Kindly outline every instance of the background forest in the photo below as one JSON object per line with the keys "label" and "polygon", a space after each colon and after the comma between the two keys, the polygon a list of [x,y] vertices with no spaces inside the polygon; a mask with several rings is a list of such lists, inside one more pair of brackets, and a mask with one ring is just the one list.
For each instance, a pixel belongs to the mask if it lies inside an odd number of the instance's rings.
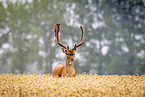
{"label": "background forest", "polygon": [[0,73],[37,73],[35,74],[51,73],[55,65],[59,63],[65,63],[65,56],[56,42],[53,30],[53,25],[58,22],[61,24],[60,39],[64,45],[73,47],[75,43],[79,43],[80,38],[81,34],[80,26],[85,26],[84,44],[78,48],[75,57],[75,66],[77,73],[81,73],[85,72],[87,73],[108,74],[134,74],[136,73],[141,74],[145,73],[145,0],[58,0],[0,0]]}

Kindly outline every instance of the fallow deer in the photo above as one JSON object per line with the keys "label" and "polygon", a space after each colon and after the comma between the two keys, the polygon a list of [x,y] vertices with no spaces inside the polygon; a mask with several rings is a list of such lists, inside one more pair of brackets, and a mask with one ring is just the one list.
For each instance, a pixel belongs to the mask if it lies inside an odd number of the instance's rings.
{"label": "fallow deer", "polygon": [[54,68],[53,73],[53,77],[60,77],[65,76],[70,77],[74,77],[76,76],[76,72],[74,68],[74,59],[76,48],[80,46],[85,42],[81,41],[83,40],[84,32],[84,27],[80,26],[80,27],[82,31],[80,42],[80,43],[76,45],[75,43],[75,46],[71,49],[70,50],[68,45],[67,47],[60,42],[58,34],[59,32],[60,27],[60,23],[56,23],[53,27],[54,27],[54,30],[56,39],[55,39],[57,43],[58,43],[61,48],[64,54],[65,52],[66,56],[66,61],[65,65],[61,64],[59,64]]}

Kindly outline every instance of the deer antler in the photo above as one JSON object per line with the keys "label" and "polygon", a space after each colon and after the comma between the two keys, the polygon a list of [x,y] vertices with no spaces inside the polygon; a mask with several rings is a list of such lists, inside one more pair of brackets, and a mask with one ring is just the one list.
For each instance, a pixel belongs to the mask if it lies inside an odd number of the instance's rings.
{"label": "deer antler", "polygon": [[82,31],[80,42],[80,43],[76,45],[75,43],[75,46],[73,48],[75,51],[77,47],[81,46],[84,42],[82,42],[84,34],[84,27],[80,26],[80,27]]}
{"label": "deer antler", "polygon": [[60,27],[60,23],[56,23],[53,27],[54,27],[54,30],[56,39],[55,39],[58,44],[63,48],[67,49],[68,48],[64,45],[60,43],[58,34],[59,32]]}

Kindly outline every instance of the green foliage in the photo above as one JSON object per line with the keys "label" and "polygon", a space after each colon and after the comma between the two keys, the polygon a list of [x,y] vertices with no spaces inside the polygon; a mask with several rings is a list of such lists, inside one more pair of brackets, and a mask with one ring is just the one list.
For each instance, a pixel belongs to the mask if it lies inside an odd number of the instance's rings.
{"label": "green foliage", "polygon": [[[60,48],[55,41],[53,29],[53,25],[58,22],[61,24],[60,39],[63,44],[67,46],[73,47],[75,43],[79,43],[81,34],[81,31],[79,27],[81,25],[85,27],[84,45],[77,49],[76,53],[80,55],[81,58],[75,60],[75,67],[78,73],[94,71],[99,74],[134,74],[136,73],[143,74],[145,70],[145,34],[144,36],[145,28],[144,18],[145,16],[145,9],[143,1],[129,0],[125,0],[123,1],[119,0],[115,1],[111,0],[94,0],[68,0],[70,1],[63,0],[59,1],[55,0],[33,0],[33,2],[25,1],[27,2],[17,1],[15,3],[8,0],[6,3],[7,7],[3,5],[3,1],[0,1],[0,68],[9,67],[11,71],[9,72],[18,73],[22,73],[31,72],[33,73],[32,69],[29,69],[28,66],[33,67],[38,67],[38,70],[42,71],[41,73],[52,73],[52,64],[61,61],[65,61],[65,58],[61,56],[60,52],[58,52]],[[107,47],[109,49],[103,49]],[[71,40],[72,44],[69,43]]]}

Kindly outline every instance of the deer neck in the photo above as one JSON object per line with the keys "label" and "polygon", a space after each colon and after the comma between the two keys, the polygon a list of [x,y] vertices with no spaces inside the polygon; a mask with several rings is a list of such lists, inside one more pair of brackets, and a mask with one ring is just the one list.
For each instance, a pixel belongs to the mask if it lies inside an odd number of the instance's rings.
{"label": "deer neck", "polygon": [[66,64],[65,65],[67,70],[70,70],[75,67],[72,66],[74,66],[74,62],[72,60],[71,62],[69,58],[66,58]]}

